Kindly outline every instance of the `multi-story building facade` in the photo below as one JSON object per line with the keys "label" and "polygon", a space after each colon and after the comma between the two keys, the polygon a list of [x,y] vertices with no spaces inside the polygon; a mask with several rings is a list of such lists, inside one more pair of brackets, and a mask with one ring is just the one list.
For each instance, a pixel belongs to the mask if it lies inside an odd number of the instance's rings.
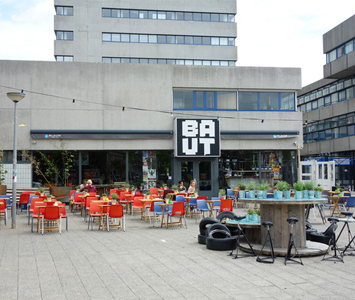
{"label": "multi-story building facade", "polygon": [[326,63],[324,66],[324,79],[320,80],[305,87],[298,93],[298,109],[303,112],[304,128],[304,148],[301,153],[304,159],[315,159],[321,161],[329,161],[334,160],[336,165],[336,180],[340,185],[354,187],[355,172],[354,174],[355,144],[355,52],[355,15],[354,15],[328,32],[323,35],[323,51],[326,56]]}
{"label": "multi-story building facade", "polygon": [[154,0],[102,0],[98,1],[78,0],[55,0],[55,9],[54,28],[56,37],[54,51],[56,61],[97,62],[114,63],[167,64],[223,66],[234,66],[237,59],[237,48],[234,43],[237,36],[237,26],[235,22],[236,0],[183,0],[179,1],[173,0],[158,1]]}
{"label": "multi-story building facade", "polygon": [[[196,178],[200,195],[215,196],[220,188],[255,181],[273,184],[280,179],[293,183],[297,178],[296,164],[298,147],[302,144],[302,115],[296,108],[296,93],[301,87],[301,73],[299,68],[278,68],[234,67],[237,58],[235,13],[237,2],[228,0],[153,1],[137,0],[97,1],[55,0],[55,50],[56,62],[0,61],[0,93],[25,90],[26,96],[18,105],[18,119],[27,126],[18,129],[18,150],[26,149],[35,156],[40,152],[55,158],[60,151],[71,151],[76,154],[70,177],[74,184],[85,178],[92,178],[96,184],[123,181],[138,185],[142,182],[147,186],[167,182],[171,184],[183,180],[187,186],[190,180]],[[0,139],[4,154],[4,163],[11,166],[12,152],[12,102],[1,101]],[[28,160],[18,152],[18,163],[28,164]],[[37,174],[32,173],[32,181],[38,180]]]}

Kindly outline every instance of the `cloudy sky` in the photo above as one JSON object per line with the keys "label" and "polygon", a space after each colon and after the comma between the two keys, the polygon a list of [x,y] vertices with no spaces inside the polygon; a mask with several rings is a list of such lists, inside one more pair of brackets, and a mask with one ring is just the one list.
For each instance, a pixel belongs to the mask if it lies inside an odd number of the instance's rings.
{"label": "cloudy sky", "polygon": [[[238,47],[238,66],[261,66],[298,67],[302,68],[302,84],[306,85],[322,78],[323,67],[325,60],[322,49],[322,35],[351,16],[355,13],[355,0],[300,0],[296,1],[284,0],[237,0],[238,13],[236,20],[238,24],[238,37],[236,43]],[[53,21],[54,9],[53,0],[0,0],[0,59],[19,60],[54,60],[53,53],[54,34],[53,29]]]}

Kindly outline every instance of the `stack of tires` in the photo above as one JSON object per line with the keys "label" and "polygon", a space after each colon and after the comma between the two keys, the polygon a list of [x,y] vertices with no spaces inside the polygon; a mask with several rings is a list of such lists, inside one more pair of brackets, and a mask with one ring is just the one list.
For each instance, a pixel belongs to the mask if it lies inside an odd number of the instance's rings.
{"label": "stack of tires", "polygon": [[232,236],[237,232],[233,227],[233,232],[225,225],[221,223],[222,220],[229,219],[233,219],[236,215],[232,212],[224,212],[219,214],[217,218],[208,217],[201,220],[199,225],[200,233],[198,236],[198,243],[202,244],[206,244],[206,248],[212,250],[224,251],[229,250],[234,250],[236,247],[236,238]]}

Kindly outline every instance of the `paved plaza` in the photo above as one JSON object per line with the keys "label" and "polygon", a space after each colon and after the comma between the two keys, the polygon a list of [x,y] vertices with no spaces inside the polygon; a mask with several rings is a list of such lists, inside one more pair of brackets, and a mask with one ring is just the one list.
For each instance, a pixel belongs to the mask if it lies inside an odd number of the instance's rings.
{"label": "paved plaza", "polygon": [[[141,221],[138,214],[126,216],[126,232],[117,229],[106,232],[98,231],[97,224],[92,231],[87,229],[87,224],[79,214],[68,213],[69,219],[69,232],[65,231],[65,221],[62,225],[62,235],[57,232],[31,233],[27,220],[26,213],[22,212],[17,217],[17,229],[11,229],[11,218],[10,213],[7,226],[1,221],[0,240],[0,299],[160,299],[322,299],[348,299],[354,297],[355,285],[351,283],[355,272],[355,256],[344,256],[344,262],[321,261],[322,256],[303,258],[304,266],[298,264],[290,263],[285,266],[283,258],[278,257],[274,264],[257,263],[254,257],[246,257],[233,259],[228,255],[229,251],[212,251],[197,243],[199,220],[187,218],[187,228],[161,228],[147,222]],[[315,221],[311,213],[310,221],[318,231],[323,231],[329,224],[323,225],[319,214]],[[346,246],[348,237],[344,232],[339,242],[339,247]],[[235,214],[246,214],[245,208],[237,208]],[[355,234],[355,223],[350,226]],[[339,233],[342,222],[336,232]],[[326,209],[327,216],[331,213]]]}

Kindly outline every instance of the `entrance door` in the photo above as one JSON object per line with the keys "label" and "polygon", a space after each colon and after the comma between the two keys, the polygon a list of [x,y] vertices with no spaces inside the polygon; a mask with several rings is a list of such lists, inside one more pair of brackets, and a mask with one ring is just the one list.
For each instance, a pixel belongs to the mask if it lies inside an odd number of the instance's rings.
{"label": "entrance door", "polygon": [[183,180],[187,190],[190,184],[191,180],[195,179],[197,182],[197,188],[199,196],[207,196],[208,198],[218,195],[218,159],[192,159],[188,160],[180,159],[175,158],[174,161],[174,183],[177,184],[179,180]]}
{"label": "entrance door", "polygon": [[309,161],[300,161],[301,171],[301,182],[308,181],[313,181],[316,185],[320,184],[323,188],[323,189],[327,189],[331,190],[331,189],[335,184],[335,161],[323,162],[319,162],[315,160]]}

